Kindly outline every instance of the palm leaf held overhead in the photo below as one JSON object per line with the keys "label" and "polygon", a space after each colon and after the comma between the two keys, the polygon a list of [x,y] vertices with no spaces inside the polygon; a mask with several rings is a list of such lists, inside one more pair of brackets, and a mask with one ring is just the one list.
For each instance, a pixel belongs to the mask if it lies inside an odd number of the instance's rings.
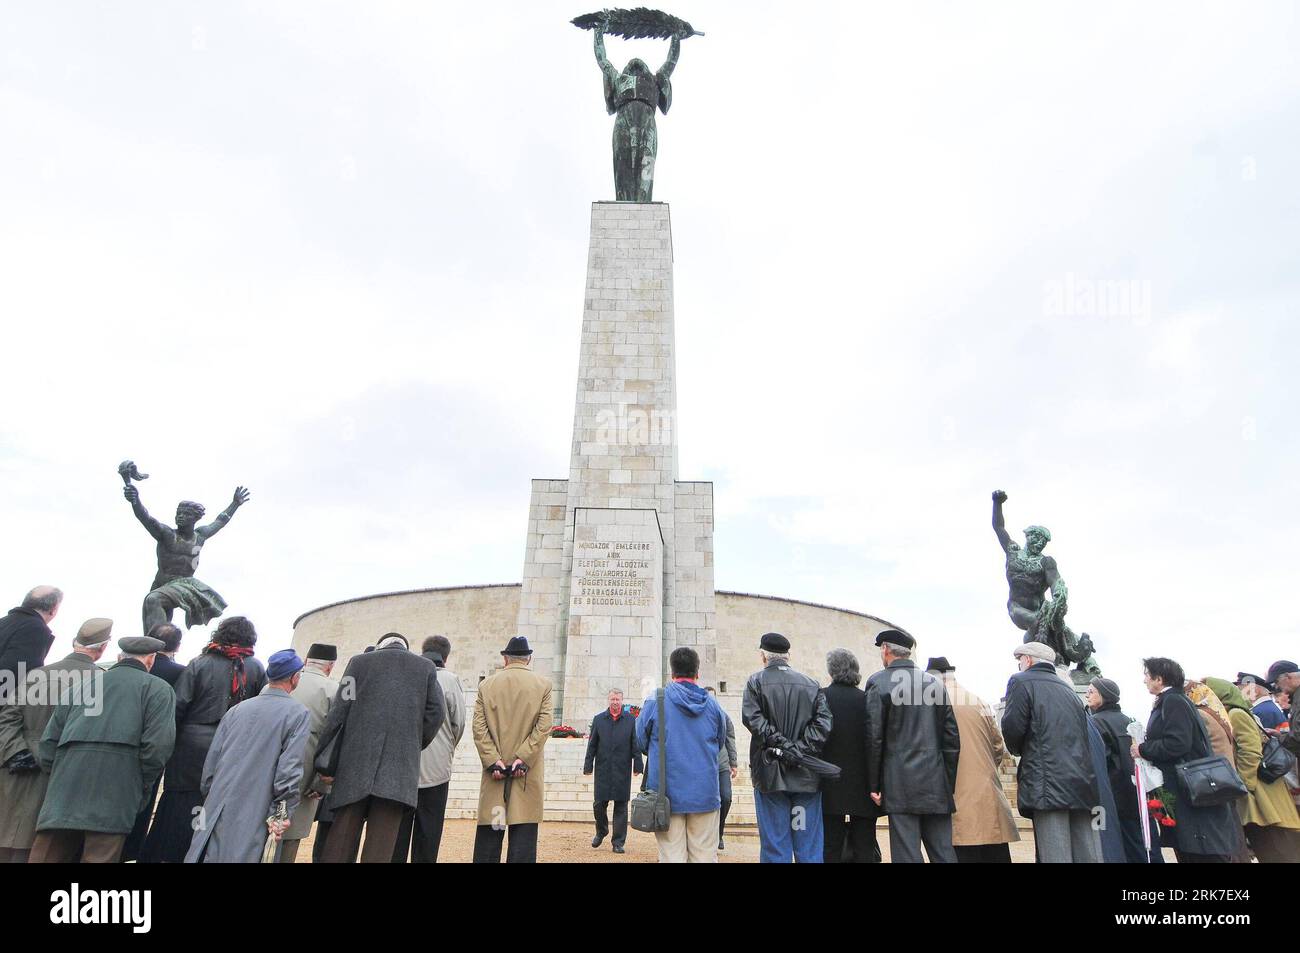
{"label": "palm leaf held overhead", "polygon": [[576,17],[571,22],[580,29],[593,30],[603,26],[605,33],[627,39],[650,38],[669,39],[677,35],[686,36],[705,35],[697,31],[687,22],[664,12],[643,7],[631,9],[611,9]]}

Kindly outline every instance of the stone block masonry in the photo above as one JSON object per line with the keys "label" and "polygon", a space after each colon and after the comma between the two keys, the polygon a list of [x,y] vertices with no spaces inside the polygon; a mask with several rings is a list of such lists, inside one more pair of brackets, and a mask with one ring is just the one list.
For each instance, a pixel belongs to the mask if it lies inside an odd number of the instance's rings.
{"label": "stone block masonry", "polygon": [[569,472],[568,480],[538,480],[533,482],[518,628],[535,648],[535,669],[555,679],[557,718],[584,731],[613,687],[635,701],[665,681],[668,654],[678,645],[689,645],[701,653],[701,679],[710,684],[716,673],[712,484],[677,481],[676,397],[672,235],[669,207],[662,203],[593,203]]}

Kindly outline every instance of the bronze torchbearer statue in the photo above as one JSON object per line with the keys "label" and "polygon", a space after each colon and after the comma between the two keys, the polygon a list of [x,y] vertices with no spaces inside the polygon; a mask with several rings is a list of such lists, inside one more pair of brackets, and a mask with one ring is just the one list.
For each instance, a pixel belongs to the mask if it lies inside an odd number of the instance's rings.
{"label": "bronze torchbearer statue", "polygon": [[[616,116],[613,134],[613,164],[617,200],[644,203],[652,202],[654,169],[657,151],[656,107],[666,114],[671,105],[672,94],[670,78],[679,57],[681,40],[699,33],[686,22],[656,10],[638,8],[631,10],[615,9],[576,18],[572,21],[577,27],[593,30],[595,57],[604,77],[604,95],[607,111]],[[621,72],[610,63],[605,53],[604,38],[606,33],[632,38],[656,37],[671,39],[669,55],[659,71],[652,73],[646,63],[637,58],[630,60]]]}
{"label": "bronze torchbearer statue", "polygon": [[1007,534],[1002,507],[1008,496],[1003,490],[993,492],[993,527],[1006,557],[1006,574],[1009,586],[1008,614],[1015,625],[1025,632],[1024,642],[1044,642],[1056,651],[1058,665],[1077,664],[1070,677],[1077,683],[1084,684],[1101,673],[1094,656],[1093,644],[1087,632],[1078,637],[1064,624],[1068,604],[1068,590],[1054,559],[1042,553],[1052,536],[1044,526],[1031,526],[1025,529],[1025,544],[1023,548]]}
{"label": "bronze torchbearer statue", "polygon": [[124,496],[131,504],[135,516],[157,542],[156,552],[158,569],[151,588],[143,603],[143,629],[146,634],[157,622],[169,622],[176,608],[184,611],[186,628],[206,624],[221,615],[227,604],[220,594],[194,577],[203,544],[226,525],[239,507],[249,500],[250,492],[243,487],[237,487],[230,505],[210,523],[202,526],[196,525],[206,512],[203,505],[183,500],[177,507],[175,528],[169,527],[152,517],[140,502],[139,490],[131,481],[147,479],[149,475],[140,473],[132,461],[126,460],[117,468],[125,484]]}

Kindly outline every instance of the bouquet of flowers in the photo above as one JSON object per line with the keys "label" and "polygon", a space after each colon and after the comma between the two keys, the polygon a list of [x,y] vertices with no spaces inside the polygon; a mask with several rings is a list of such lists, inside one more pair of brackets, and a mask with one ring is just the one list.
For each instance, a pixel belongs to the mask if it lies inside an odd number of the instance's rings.
{"label": "bouquet of flowers", "polygon": [[1171,828],[1176,826],[1176,820],[1174,812],[1175,802],[1175,794],[1167,788],[1161,787],[1152,792],[1147,801],[1147,807],[1153,817],[1162,828]]}
{"label": "bouquet of flowers", "polygon": [[581,732],[568,725],[554,725],[551,730],[551,738],[580,738],[584,737]]}

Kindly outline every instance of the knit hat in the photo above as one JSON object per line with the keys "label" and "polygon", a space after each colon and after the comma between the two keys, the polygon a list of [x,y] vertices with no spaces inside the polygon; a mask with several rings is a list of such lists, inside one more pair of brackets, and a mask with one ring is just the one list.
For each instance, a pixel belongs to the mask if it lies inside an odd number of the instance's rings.
{"label": "knit hat", "polygon": [[1099,676],[1092,679],[1090,683],[1098,692],[1106,704],[1115,704],[1119,702],[1120,696],[1120,690],[1118,685],[1114,680]]}

